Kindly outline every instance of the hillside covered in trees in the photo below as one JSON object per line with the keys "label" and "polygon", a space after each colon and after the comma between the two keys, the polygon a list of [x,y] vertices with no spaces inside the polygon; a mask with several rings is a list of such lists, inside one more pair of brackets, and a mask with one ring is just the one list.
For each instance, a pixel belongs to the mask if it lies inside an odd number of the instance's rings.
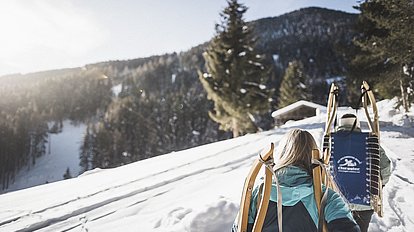
{"label": "hillside covered in trees", "polygon": [[[206,72],[203,54],[209,43],[205,43],[183,52],[124,61],[111,61],[85,66],[100,70],[113,79],[114,83],[122,84],[122,90],[118,97],[109,106],[104,119],[89,127],[85,142],[82,147],[81,159],[84,170],[96,167],[111,167],[141,159],[230,137],[230,133],[221,131],[216,123],[211,120],[208,113],[213,107],[213,103],[207,99],[207,95],[199,80],[199,72]],[[357,15],[332,10],[317,8],[307,8],[277,17],[257,20],[246,25],[252,29],[252,34],[256,40],[255,47],[261,56],[261,62],[268,70],[265,85],[268,89],[273,89],[271,106],[267,112],[254,116],[256,125],[261,129],[268,129],[272,126],[271,111],[277,108],[280,84],[286,68],[291,61],[301,62],[304,71],[307,75],[306,86],[310,91],[309,100],[325,104],[328,88],[327,79],[346,76],[346,63],[340,48],[350,44],[354,35],[352,29]],[[97,151],[102,151],[97,159]]]}
{"label": "hillside covered in trees", "polygon": [[46,153],[49,133],[58,133],[62,130],[63,120],[69,119],[74,123],[83,123],[96,120],[105,110],[111,99],[112,94],[111,90],[112,84],[109,78],[97,71],[84,69],[76,69],[72,70],[64,70],[26,75],[9,76],[0,78],[0,169],[1,187],[7,188],[9,181],[13,181],[15,173],[22,168],[29,168],[36,163],[36,159]]}

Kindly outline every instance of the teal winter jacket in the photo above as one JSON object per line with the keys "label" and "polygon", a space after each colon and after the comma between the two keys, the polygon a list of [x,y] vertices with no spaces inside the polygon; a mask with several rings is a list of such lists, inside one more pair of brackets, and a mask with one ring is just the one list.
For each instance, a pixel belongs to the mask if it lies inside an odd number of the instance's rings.
{"label": "teal winter jacket", "polygon": [[[312,178],[306,171],[298,167],[293,166],[289,166],[278,172],[278,178],[282,194],[283,216],[283,231],[287,232],[292,231],[298,232],[303,231],[317,231],[318,219],[318,213],[314,194]],[[324,210],[325,220],[327,223],[329,231],[360,231],[352,216],[351,212],[339,194],[328,188],[328,197]],[[277,220],[277,187],[272,185],[270,201],[262,232],[273,231],[278,231]],[[252,230],[253,225],[257,212],[256,208],[259,189],[258,185],[253,192],[250,207],[248,222],[248,231]]]}

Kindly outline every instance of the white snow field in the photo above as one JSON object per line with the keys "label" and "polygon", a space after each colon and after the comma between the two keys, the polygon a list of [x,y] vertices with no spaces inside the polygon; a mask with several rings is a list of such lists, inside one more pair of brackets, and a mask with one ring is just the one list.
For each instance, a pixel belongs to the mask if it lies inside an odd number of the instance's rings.
{"label": "white snow field", "polygon": [[[95,169],[75,178],[8,193],[0,195],[0,231],[78,231],[102,231],[213,232],[229,231],[238,210],[243,183],[252,163],[262,149],[269,147],[270,142],[278,143],[279,139],[292,128],[302,128],[310,131],[318,141],[321,141],[325,119],[322,115],[295,122],[289,122],[281,128],[197,147],[164,155],[112,169]],[[413,114],[406,117],[391,108],[396,101],[386,100],[379,103],[381,126],[381,143],[392,161],[393,171],[389,182],[384,189],[384,218],[374,216],[369,231],[414,231],[414,148]],[[339,115],[351,110],[340,108]],[[359,110],[364,128],[363,116]]]}

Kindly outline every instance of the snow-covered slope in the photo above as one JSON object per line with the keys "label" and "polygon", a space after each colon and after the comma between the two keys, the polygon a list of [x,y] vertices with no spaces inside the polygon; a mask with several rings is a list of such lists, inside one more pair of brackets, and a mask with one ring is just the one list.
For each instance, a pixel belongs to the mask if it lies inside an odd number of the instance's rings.
{"label": "snow-covered slope", "polygon": [[13,183],[11,183],[7,189],[3,190],[0,189],[0,193],[9,192],[56,181],[63,180],[63,175],[68,167],[72,177],[77,177],[80,171],[79,161],[79,150],[85,133],[86,127],[84,124],[75,125],[71,124],[69,120],[63,122],[63,131],[57,134],[50,133],[48,138],[49,142],[46,154],[36,159],[36,163],[27,167],[21,169],[17,174]]}
{"label": "snow-covered slope", "polygon": [[[76,178],[0,195],[0,231],[158,231],[191,231],[204,232],[229,231],[238,209],[244,179],[258,153],[269,146],[270,142],[277,142],[288,131],[293,128],[302,128],[310,131],[319,142],[321,140],[324,124],[324,115],[291,123],[276,129],[168,154],[117,168],[104,170],[97,169],[86,173]],[[393,171],[390,181],[384,189],[385,216],[381,218],[374,216],[370,231],[414,231],[414,171],[412,167],[414,160],[414,129],[404,121],[401,115],[388,106],[393,105],[389,101],[379,103],[382,125],[382,143],[393,164]],[[348,109],[341,109],[340,115]]]}

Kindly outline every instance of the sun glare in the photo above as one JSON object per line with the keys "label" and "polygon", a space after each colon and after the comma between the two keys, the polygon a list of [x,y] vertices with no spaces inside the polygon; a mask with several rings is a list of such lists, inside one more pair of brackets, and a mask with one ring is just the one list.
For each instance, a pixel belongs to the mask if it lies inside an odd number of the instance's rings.
{"label": "sun glare", "polygon": [[103,29],[93,20],[88,13],[76,8],[71,2],[67,1],[4,1],[0,3],[0,27],[2,31],[0,38],[0,74],[13,69],[25,70],[26,68],[31,69],[42,69],[44,64],[49,64],[62,59],[68,60],[84,54],[102,44],[105,37]]}

